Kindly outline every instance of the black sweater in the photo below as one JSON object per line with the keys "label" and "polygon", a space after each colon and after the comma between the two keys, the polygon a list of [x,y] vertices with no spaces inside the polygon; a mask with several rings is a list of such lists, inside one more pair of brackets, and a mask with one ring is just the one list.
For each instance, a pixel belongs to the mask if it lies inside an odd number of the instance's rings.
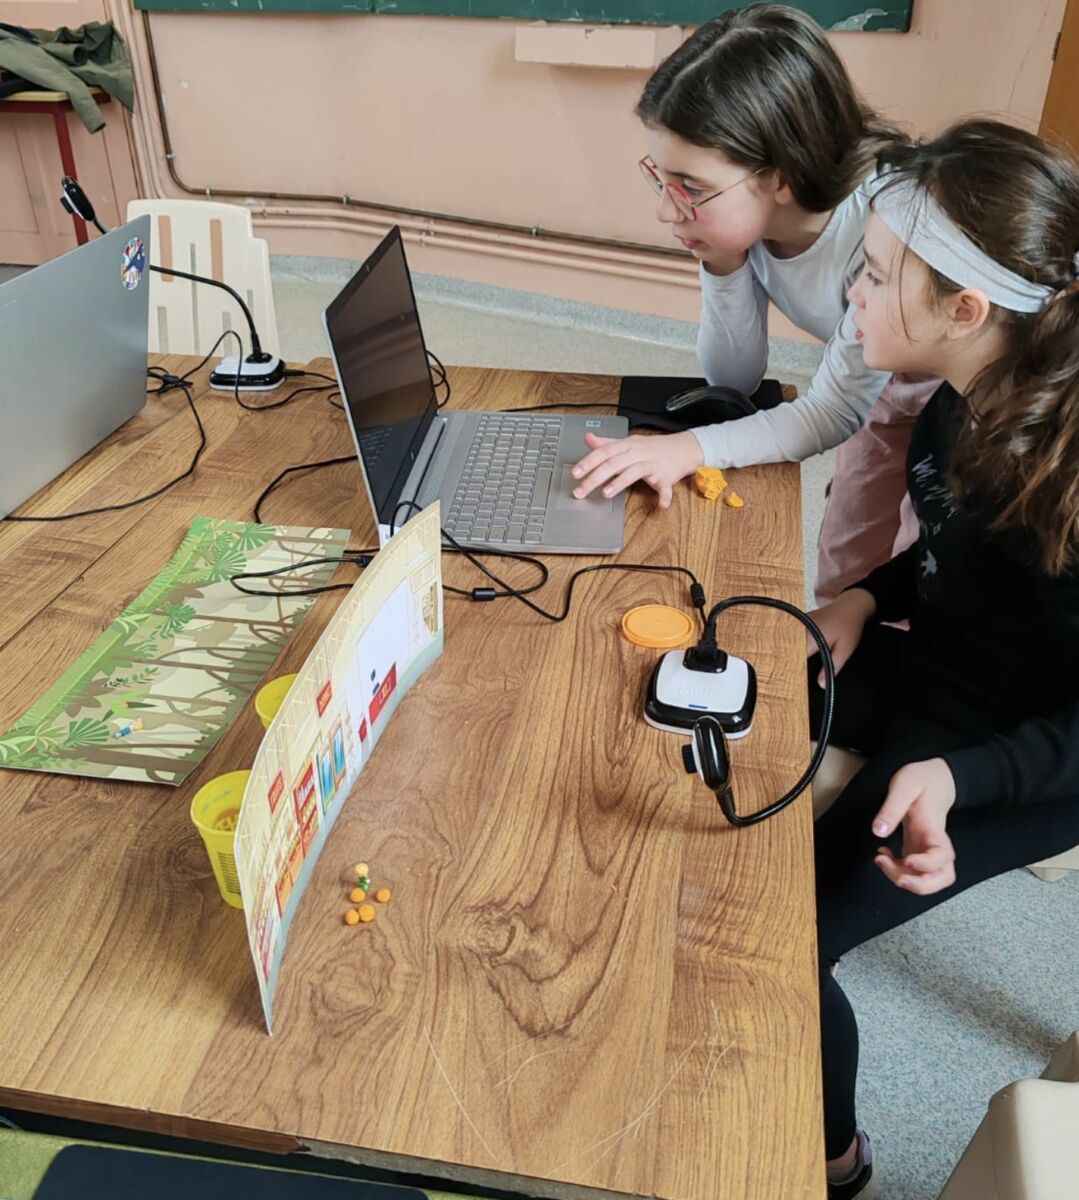
{"label": "black sweater", "polygon": [[920,525],[919,542],[854,585],[870,592],[877,602],[877,621],[910,620],[911,646],[895,685],[903,690],[905,709],[971,736],[969,747],[943,755],[955,776],[957,806],[1036,802],[1074,795],[1079,803],[1079,570],[1054,578],[1038,565],[1033,538],[1020,531],[990,532],[986,514],[958,505],[946,478],[962,402],[946,383],[931,399],[914,428],[908,459],[908,487]]}

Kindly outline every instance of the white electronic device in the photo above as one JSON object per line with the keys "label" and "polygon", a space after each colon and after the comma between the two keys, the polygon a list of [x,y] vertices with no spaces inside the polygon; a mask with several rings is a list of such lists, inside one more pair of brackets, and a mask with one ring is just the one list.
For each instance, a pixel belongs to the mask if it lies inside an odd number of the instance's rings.
{"label": "white electronic device", "polygon": [[285,377],[285,368],[281,357],[265,354],[266,362],[255,361],[235,355],[225,356],[210,374],[210,386],[217,390],[235,392],[237,385],[237,373],[239,370],[239,391],[270,391],[276,389]]}
{"label": "white electronic device", "polygon": [[721,653],[721,665],[712,670],[686,666],[686,651],[672,650],[663,655],[651,676],[644,706],[644,717],[649,724],[661,730],[684,734],[692,731],[696,722],[704,716],[712,716],[718,721],[727,738],[741,738],[751,731],[756,699],[756,676],[751,665],[737,656]]}

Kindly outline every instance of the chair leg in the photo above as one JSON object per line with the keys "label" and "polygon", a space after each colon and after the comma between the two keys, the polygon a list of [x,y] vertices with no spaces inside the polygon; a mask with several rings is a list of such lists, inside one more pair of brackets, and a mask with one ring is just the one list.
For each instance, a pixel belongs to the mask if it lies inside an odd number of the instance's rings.
{"label": "chair leg", "polygon": [[[63,172],[73,179],[77,179],[73,152],[67,120],[66,110],[56,109],[53,113],[54,129],[56,134]],[[71,214],[78,246],[86,244],[89,239],[85,222],[75,214]]]}

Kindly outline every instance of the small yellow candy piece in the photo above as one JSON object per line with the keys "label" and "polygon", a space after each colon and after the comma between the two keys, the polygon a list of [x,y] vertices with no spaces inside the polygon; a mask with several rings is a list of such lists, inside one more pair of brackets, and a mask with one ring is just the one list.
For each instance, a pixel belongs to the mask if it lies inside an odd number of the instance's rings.
{"label": "small yellow candy piece", "polygon": [[360,920],[360,913],[355,909],[349,909],[346,913],[344,919],[345,923],[351,926],[357,924]]}
{"label": "small yellow candy piece", "polygon": [[358,911],[358,920],[365,923],[369,922],[375,919],[376,912],[373,906],[368,904],[363,904]]}
{"label": "small yellow candy piece", "polygon": [[392,894],[390,889],[386,888],[381,888],[376,892],[375,897],[376,901],[383,904],[387,903],[390,899]]}
{"label": "small yellow candy piece", "polygon": [[354,864],[353,871],[359,877],[367,876],[369,873],[368,863],[362,862]]}
{"label": "small yellow candy piece", "polygon": [[367,894],[362,888],[356,887],[351,890],[348,897],[350,902],[358,904],[366,900]]}
{"label": "small yellow candy piece", "polygon": [[728,506],[734,508],[739,508],[743,507],[745,502],[738,494],[731,489],[724,498],[724,503]]}
{"label": "small yellow candy piece", "polygon": [[698,491],[706,500],[717,500],[728,486],[722,470],[715,468],[702,467],[695,470],[694,481]]}

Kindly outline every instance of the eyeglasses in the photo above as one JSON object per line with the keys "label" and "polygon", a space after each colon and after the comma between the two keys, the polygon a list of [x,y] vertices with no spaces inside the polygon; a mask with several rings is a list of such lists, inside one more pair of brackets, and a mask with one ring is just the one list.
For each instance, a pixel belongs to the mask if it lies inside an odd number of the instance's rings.
{"label": "eyeglasses", "polygon": [[651,158],[645,155],[638,164],[643,176],[655,194],[662,197],[666,193],[684,219],[688,221],[696,221],[698,217],[698,208],[724,194],[745,181],[762,172],[765,168],[758,168],[730,185],[702,199],[693,201],[682,187],[676,184],[664,182]]}

